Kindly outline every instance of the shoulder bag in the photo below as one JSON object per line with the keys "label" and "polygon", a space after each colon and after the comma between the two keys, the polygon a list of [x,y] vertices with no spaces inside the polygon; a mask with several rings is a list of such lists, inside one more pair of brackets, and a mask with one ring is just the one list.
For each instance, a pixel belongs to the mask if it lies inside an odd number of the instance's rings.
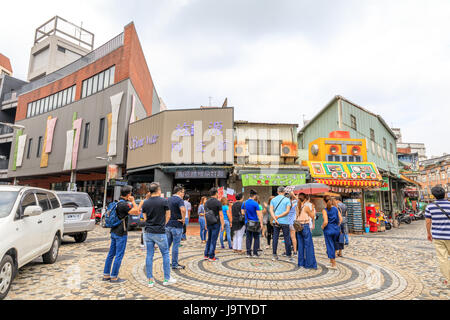
{"label": "shoulder bag", "polygon": [[213,210],[209,209],[206,205],[206,202],[204,206],[205,210],[205,218],[207,225],[212,225],[218,223],[217,217],[216,216]]}
{"label": "shoulder bag", "polygon": [[[241,211],[239,211],[239,221],[238,219],[239,224],[243,225],[244,223],[245,225],[245,215],[242,215]],[[245,209],[245,200],[244,202],[244,211]]]}
{"label": "shoulder bag", "polygon": [[[247,222],[246,227],[248,231],[253,232],[260,232],[260,225],[259,221],[255,221],[247,219]],[[244,204],[245,216],[247,216],[247,212],[245,208],[245,201]]]}

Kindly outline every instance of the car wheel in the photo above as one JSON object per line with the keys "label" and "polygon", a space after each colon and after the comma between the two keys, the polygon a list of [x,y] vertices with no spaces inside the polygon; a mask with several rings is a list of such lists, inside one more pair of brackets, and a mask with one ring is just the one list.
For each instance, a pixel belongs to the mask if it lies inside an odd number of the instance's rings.
{"label": "car wheel", "polygon": [[14,273],[14,262],[11,256],[7,255],[5,255],[5,256],[0,263],[0,300],[3,300],[7,295],[10,289],[12,281],[13,281]]}
{"label": "car wheel", "polygon": [[81,243],[85,241],[87,237],[87,232],[82,232],[84,233],[81,233],[74,235],[74,238],[77,243]]}
{"label": "car wheel", "polygon": [[58,256],[60,241],[58,235],[55,235],[52,246],[48,252],[43,255],[43,262],[47,264],[52,264],[56,262]]}

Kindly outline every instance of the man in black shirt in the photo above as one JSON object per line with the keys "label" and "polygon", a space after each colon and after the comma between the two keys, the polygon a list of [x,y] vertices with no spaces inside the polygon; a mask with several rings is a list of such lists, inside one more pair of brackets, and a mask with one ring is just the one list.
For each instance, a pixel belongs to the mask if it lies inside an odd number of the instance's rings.
{"label": "man in black shirt", "polygon": [[207,200],[204,206],[206,214],[211,210],[214,214],[218,223],[211,224],[207,224],[208,234],[208,238],[205,249],[204,254],[204,259],[213,262],[218,260],[215,256],[215,250],[217,241],[219,234],[224,228],[224,220],[223,216],[222,205],[220,201],[219,202],[219,197],[217,188],[212,188],[210,191],[211,198]]}
{"label": "man in black shirt", "polygon": [[[121,188],[121,197],[117,205],[116,210],[117,217],[122,220],[122,223],[115,227],[111,228],[111,243],[109,252],[105,264],[103,280],[113,283],[120,283],[126,281],[125,279],[119,279],[118,277],[119,271],[126,247],[127,239],[128,219],[128,215],[139,215],[139,209],[135,202],[134,198],[131,194],[132,188],[129,186],[125,186]],[[113,262],[114,258],[114,262],[111,273],[111,266]]]}
{"label": "man in black shirt", "polygon": [[171,214],[170,219],[166,226],[166,233],[168,241],[169,249],[173,242],[172,253],[172,269],[183,269],[186,267],[178,264],[178,253],[183,231],[183,226],[185,222],[186,211],[185,204],[183,199],[185,192],[184,187],[176,185],[173,191],[173,196],[168,199],[169,207]]}
{"label": "man in black shirt", "polygon": [[157,244],[162,254],[163,260],[164,280],[163,285],[169,285],[175,283],[176,279],[170,277],[170,265],[169,248],[166,234],[165,227],[170,218],[170,212],[167,200],[161,197],[161,189],[159,183],[153,182],[149,186],[150,196],[144,203],[142,207],[143,213],[146,218],[145,225],[144,241],[146,242],[147,251],[146,264],[146,270],[149,288],[154,286],[153,271],[153,260],[155,244]]}

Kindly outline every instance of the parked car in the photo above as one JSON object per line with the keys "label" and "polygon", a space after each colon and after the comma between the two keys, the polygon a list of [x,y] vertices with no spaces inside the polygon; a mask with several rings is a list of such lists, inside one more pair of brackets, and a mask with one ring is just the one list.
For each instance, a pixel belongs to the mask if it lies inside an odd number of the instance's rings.
{"label": "parked car", "polygon": [[57,191],[56,193],[59,198],[60,199],[64,214],[64,235],[73,237],[77,243],[81,243],[86,240],[88,232],[94,230],[95,226],[95,208],[89,195],[83,192],[65,191]]}
{"label": "parked car", "polygon": [[60,201],[54,192],[38,188],[1,185],[0,190],[0,233],[1,237],[0,246],[0,300],[6,297],[10,289],[12,281],[20,268],[38,257],[43,256],[43,263],[52,264],[57,260],[61,240],[64,233],[64,216]]}

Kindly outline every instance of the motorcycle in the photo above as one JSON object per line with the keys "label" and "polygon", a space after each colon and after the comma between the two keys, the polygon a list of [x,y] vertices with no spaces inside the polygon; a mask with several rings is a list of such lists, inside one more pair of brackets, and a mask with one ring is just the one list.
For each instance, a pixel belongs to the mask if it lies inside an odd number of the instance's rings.
{"label": "motorcycle", "polygon": [[102,217],[102,208],[100,207],[101,208],[96,207],[95,210],[95,223],[96,225],[100,224]]}
{"label": "motorcycle", "polygon": [[398,217],[399,224],[402,223],[411,224],[412,220],[411,215],[407,213],[403,213],[403,212],[399,214]]}
{"label": "motorcycle", "polygon": [[415,221],[416,220],[424,220],[425,218],[425,213],[422,209],[422,211],[420,211],[414,214]]}

